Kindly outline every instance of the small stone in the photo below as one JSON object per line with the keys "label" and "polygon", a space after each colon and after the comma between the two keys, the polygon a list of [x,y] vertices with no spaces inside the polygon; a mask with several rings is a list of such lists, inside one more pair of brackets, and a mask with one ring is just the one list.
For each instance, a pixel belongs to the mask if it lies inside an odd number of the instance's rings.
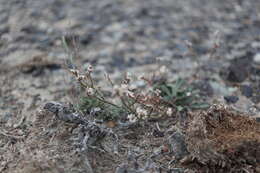
{"label": "small stone", "polygon": [[154,129],[153,134],[153,136],[158,137],[164,137],[164,132],[157,130],[159,129]]}
{"label": "small stone", "polygon": [[195,86],[195,88],[199,89],[199,90],[202,95],[208,96],[210,96],[208,97],[213,96],[214,92],[214,90],[208,81],[204,80],[201,80],[194,84]]}
{"label": "small stone", "polygon": [[0,123],[7,123],[8,121],[12,116],[12,114],[7,112],[2,115],[0,115]]}
{"label": "small stone", "polygon": [[175,132],[174,134],[169,137],[168,141],[171,147],[171,152],[172,150],[174,157],[177,159],[175,160],[179,160],[181,159],[188,154],[188,152],[185,141],[183,134],[179,132]]}
{"label": "small stone", "polygon": [[225,99],[227,103],[235,103],[240,99],[236,96],[224,96],[224,100]]}
{"label": "small stone", "polygon": [[250,71],[252,59],[252,53],[250,52],[248,52],[244,57],[231,61],[231,64],[227,70],[227,80],[231,82],[237,82],[239,83],[245,81],[248,76],[248,75]]}
{"label": "small stone", "polygon": [[254,59],[253,59],[255,63],[260,64],[260,53],[257,53],[254,57]]}
{"label": "small stone", "polygon": [[[253,95],[252,101],[257,104],[260,103],[260,95],[259,94],[254,96]],[[259,92],[258,91],[258,93],[259,93]]]}
{"label": "small stone", "polygon": [[247,97],[252,97],[253,93],[253,91],[252,87],[251,87],[247,85],[243,85],[240,87],[242,95],[246,96]]}
{"label": "small stone", "polygon": [[240,70],[242,69],[235,66],[231,65],[233,66],[230,66],[229,71],[227,78],[228,81],[233,82],[243,82],[247,77],[247,71],[245,70]]}

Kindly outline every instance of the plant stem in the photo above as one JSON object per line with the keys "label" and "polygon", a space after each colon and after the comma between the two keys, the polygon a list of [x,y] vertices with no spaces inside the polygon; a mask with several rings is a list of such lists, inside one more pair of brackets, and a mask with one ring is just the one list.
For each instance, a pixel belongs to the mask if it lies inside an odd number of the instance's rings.
{"label": "plant stem", "polygon": [[121,107],[114,104],[110,102],[105,100],[105,99],[100,98],[96,96],[93,97],[95,98],[102,102],[110,105],[115,107],[119,109],[121,109]]}

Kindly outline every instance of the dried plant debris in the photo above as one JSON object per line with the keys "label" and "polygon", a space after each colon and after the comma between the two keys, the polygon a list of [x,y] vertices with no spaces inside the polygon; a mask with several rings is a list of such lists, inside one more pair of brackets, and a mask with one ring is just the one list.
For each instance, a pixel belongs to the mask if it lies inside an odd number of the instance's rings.
{"label": "dried plant debris", "polygon": [[116,170],[115,173],[148,173],[158,173],[160,172],[158,168],[157,168],[155,163],[150,159],[148,159],[144,165],[140,165],[137,160],[136,155],[130,152],[129,152],[127,157],[127,161],[126,162],[119,165]]}
{"label": "dried plant debris", "polygon": [[240,115],[222,105],[214,105],[208,110],[192,116],[193,117],[186,132],[186,136],[187,148],[191,155],[182,160],[183,164],[189,167],[193,170],[197,170],[201,172],[258,172],[260,169],[260,124],[255,120],[244,115]]}
{"label": "dried plant debris", "polygon": [[[45,109],[55,114],[58,119],[64,121],[64,122],[73,123],[79,125],[80,129],[78,133],[79,135],[79,140],[83,147],[82,149],[88,149],[88,147],[93,147],[94,144],[97,144],[98,141],[104,149],[112,152],[117,152],[117,148],[118,144],[117,145],[118,140],[116,135],[111,131],[103,127],[99,126],[93,122],[91,122],[86,119],[84,119],[83,115],[80,114],[76,112],[74,112],[73,108],[71,108],[67,106],[62,105],[61,103],[55,102],[49,102],[45,104],[44,109]],[[101,142],[104,139],[108,140],[109,145],[105,145],[107,144]]]}
{"label": "dried plant debris", "polygon": [[[3,151],[1,150],[3,165],[0,169],[4,172],[36,173],[45,172],[55,173],[62,172],[114,172],[118,173],[125,172],[140,173],[147,172],[175,172],[241,172],[259,172],[260,141],[259,124],[256,120],[250,118],[239,114],[221,105],[214,105],[206,111],[191,114],[187,117],[188,125],[178,130],[177,126],[160,137],[151,134],[153,122],[147,122],[143,125],[136,123],[132,123],[133,127],[129,126],[124,127],[118,126],[113,129],[117,136],[110,130],[89,120],[86,115],[81,114],[75,111],[72,105],[68,105],[57,102],[49,102],[44,105],[44,110],[36,114],[29,131],[31,132],[23,140],[19,140],[14,144],[6,144]],[[167,121],[168,123],[155,128],[162,132],[166,131],[174,123]],[[130,131],[132,138],[126,137]],[[163,120],[155,123],[158,126]]]}
{"label": "dried plant debris", "polygon": [[184,139],[184,135],[183,134],[179,132],[176,132],[174,133],[170,136],[168,140],[170,145],[171,150],[174,158],[174,160],[179,160],[186,156],[187,154],[188,156],[188,153]]}
{"label": "dried plant debris", "polygon": [[[3,155],[3,159],[0,155],[0,162],[4,162],[0,168],[0,172],[27,173],[49,173],[72,172],[78,173],[83,172],[91,173],[103,167],[108,168],[110,164],[111,168],[112,169],[116,169],[111,166],[115,164],[114,158],[117,154],[118,138],[113,132],[106,128],[89,121],[82,115],[74,111],[71,106],[55,102],[49,102],[44,105],[44,109],[40,111],[36,114],[31,127],[30,132],[23,141],[18,141],[14,144],[6,143],[3,151],[0,149],[0,154]],[[106,160],[99,163],[93,163],[102,159]]]}

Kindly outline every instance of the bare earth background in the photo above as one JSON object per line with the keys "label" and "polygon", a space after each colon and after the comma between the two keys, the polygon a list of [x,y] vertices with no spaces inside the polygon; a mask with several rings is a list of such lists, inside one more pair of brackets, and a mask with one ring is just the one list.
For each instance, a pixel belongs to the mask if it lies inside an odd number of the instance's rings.
{"label": "bare earth background", "polygon": [[[260,114],[260,0],[160,0],[22,0],[0,0],[0,133],[0,172],[8,173],[19,172],[29,173],[38,172],[86,172],[90,171],[82,154],[75,151],[70,139],[73,135],[73,127],[64,123],[57,124],[52,115],[42,115],[39,111],[46,101],[75,102],[78,96],[75,92],[75,82],[63,67],[64,62],[67,56],[62,46],[61,37],[65,35],[73,35],[76,39],[78,47],[78,53],[75,63],[84,66],[92,64],[95,71],[95,77],[100,80],[100,85],[107,85],[103,81],[103,72],[108,72],[114,80],[120,79],[123,73],[127,71],[136,75],[153,72],[157,69],[156,57],[162,57],[162,64],[166,65],[170,71],[169,78],[173,80],[181,77],[186,79],[199,89],[209,103],[224,103],[236,110],[244,113],[259,121]],[[129,147],[139,160],[141,165],[147,162],[149,153],[164,145],[167,136],[155,139],[148,135],[154,130],[154,125],[145,126],[121,130],[122,142],[121,153],[127,153]],[[87,154],[94,172],[114,172],[123,163],[127,161],[126,155],[112,156],[101,153],[94,152]],[[176,165],[164,165],[173,159],[165,156],[156,161],[156,168],[161,167],[162,172],[184,171],[181,168],[177,170]],[[208,55],[216,41],[220,46],[212,56]],[[168,124],[161,122],[162,128],[169,129],[171,125],[167,119]],[[186,41],[192,42],[192,51],[187,46]]]}

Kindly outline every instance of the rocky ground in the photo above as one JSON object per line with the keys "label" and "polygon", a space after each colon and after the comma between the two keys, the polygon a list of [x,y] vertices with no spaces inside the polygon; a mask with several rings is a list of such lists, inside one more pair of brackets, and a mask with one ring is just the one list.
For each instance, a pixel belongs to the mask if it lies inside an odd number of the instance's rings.
{"label": "rocky ground", "polygon": [[[0,0],[0,139],[0,173],[19,172],[25,173],[36,172],[183,172],[215,172],[260,172],[259,134],[260,104],[260,6],[259,0],[217,0],[151,0],[147,1],[133,0],[43,0]],[[158,62],[168,67],[170,81],[182,77],[198,88],[208,103],[224,104],[225,106],[213,107],[204,112],[191,112],[154,122],[138,123],[127,127],[119,126],[111,128],[119,137],[118,152],[104,152],[94,149],[86,153],[76,148],[72,141],[77,136],[78,124],[69,124],[54,118],[54,115],[43,110],[45,103],[51,101],[75,103],[79,96],[75,88],[75,82],[63,67],[68,56],[61,42],[62,35],[75,50],[75,63],[83,68],[92,63],[95,77],[102,85],[106,85],[103,81],[103,73],[108,72],[113,80],[118,80],[125,71],[138,75],[150,73],[158,69]],[[209,133],[205,134],[198,126],[204,127]],[[227,134],[230,138],[222,137],[222,133]],[[202,147],[209,146],[209,150]],[[205,154],[201,150],[206,150]]]}

